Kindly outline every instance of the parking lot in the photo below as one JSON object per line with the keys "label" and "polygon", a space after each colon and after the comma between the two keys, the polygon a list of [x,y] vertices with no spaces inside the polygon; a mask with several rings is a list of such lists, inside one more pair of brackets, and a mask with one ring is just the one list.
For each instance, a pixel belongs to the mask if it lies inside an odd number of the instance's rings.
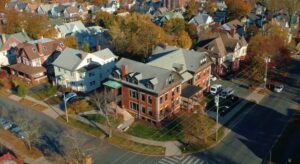
{"label": "parking lot", "polygon": [[[219,116],[223,117],[224,116],[225,116],[237,105],[246,97],[250,94],[250,92],[245,84],[237,80],[224,80],[218,79],[212,82],[211,81],[211,86],[218,84],[222,85],[222,89],[224,90],[226,88],[232,88],[234,92],[233,94],[225,98],[220,97],[219,100]],[[208,103],[206,108],[206,112],[213,112],[215,113],[217,109],[216,108],[214,99],[215,95],[208,93],[210,94],[206,95],[208,99]]]}
{"label": "parking lot", "polygon": [[0,117],[0,126],[4,129],[9,131],[19,138],[22,139],[26,139],[27,135],[19,126],[10,120],[1,116]]}

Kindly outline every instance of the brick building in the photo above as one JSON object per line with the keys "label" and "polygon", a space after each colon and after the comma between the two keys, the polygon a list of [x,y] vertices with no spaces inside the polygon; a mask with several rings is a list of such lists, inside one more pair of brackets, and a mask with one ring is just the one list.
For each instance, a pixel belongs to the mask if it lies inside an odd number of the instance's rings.
{"label": "brick building", "polygon": [[167,117],[172,116],[172,114],[180,111],[180,99],[182,78],[178,73],[162,68],[157,67],[134,61],[124,58],[123,58],[117,62],[115,69],[110,77],[112,80],[121,84],[118,93],[122,95],[122,99],[121,104],[122,108],[126,109],[137,118],[145,120],[159,126],[161,121]]}
{"label": "brick building", "polygon": [[166,69],[177,72],[183,79],[181,87],[182,91],[181,92],[181,104],[182,110],[190,111],[200,100],[203,96],[203,92],[207,90],[210,85],[210,81],[211,69],[212,62],[208,56],[207,52],[198,52],[190,50],[173,47],[162,47],[158,46],[154,51],[149,60],[148,65],[150,65]]}

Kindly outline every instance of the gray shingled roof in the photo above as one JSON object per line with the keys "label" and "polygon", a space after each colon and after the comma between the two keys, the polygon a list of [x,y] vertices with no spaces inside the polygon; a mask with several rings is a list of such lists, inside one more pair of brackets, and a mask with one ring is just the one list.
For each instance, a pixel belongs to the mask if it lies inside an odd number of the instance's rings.
{"label": "gray shingled roof", "polygon": [[117,56],[113,53],[107,48],[99,51],[95,51],[97,52],[91,53],[93,54],[104,60],[106,60],[112,58],[117,58]]}
{"label": "gray shingled roof", "polygon": [[86,55],[86,53],[82,51],[70,48],[66,48],[52,64],[55,66],[60,67],[66,69],[70,71],[74,71],[80,63],[82,61],[81,56],[82,55]]}
{"label": "gray shingled roof", "polygon": [[[58,67],[60,67],[66,69],[70,71],[74,71],[78,66],[87,54],[87,53],[82,51],[70,48],[66,48],[52,64]],[[104,60],[106,60],[112,58],[117,58],[109,49],[105,49],[92,53],[92,54]],[[93,63],[96,64],[96,65],[101,63]],[[90,67],[86,67],[87,69]]]}
{"label": "gray shingled roof", "polygon": [[208,14],[204,13],[198,13],[197,15],[192,18],[189,22],[190,23],[194,23],[198,25],[205,25],[207,22],[207,20],[210,16]]}
{"label": "gray shingled roof", "polygon": [[[154,51],[150,58],[150,62],[148,62],[148,64],[154,66],[164,68],[169,70],[176,71],[181,74],[182,74],[187,71],[192,72],[197,72],[197,71],[204,63],[209,62],[207,55],[203,52],[202,53],[190,50],[173,47],[161,48],[163,47],[157,47]],[[183,69],[177,70],[176,69],[176,64],[177,66],[181,65]],[[201,61],[206,61],[202,64]]]}
{"label": "gray shingled roof", "polygon": [[[1,37],[3,37],[3,35],[6,39],[7,40],[11,37],[13,37],[19,41],[22,42],[27,42],[32,40],[32,39],[28,37],[27,33],[23,32],[18,32],[20,33],[10,34],[2,34]],[[0,40],[0,47],[2,50],[4,45],[1,38]]]}
{"label": "gray shingled roof", "polygon": [[[171,71],[166,69],[153,66],[143,63],[124,58],[121,58],[116,64],[116,68],[121,71],[122,66],[127,66],[128,68],[128,75],[130,74],[134,76],[133,77],[137,74],[139,79],[140,79],[138,84],[131,83],[123,80],[112,78],[117,81],[124,83],[128,85],[132,85],[139,88],[144,90],[147,91],[158,94],[164,89],[168,88],[169,87],[175,83],[179,83],[183,80],[182,79],[179,74],[175,73],[177,72]],[[149,82],[150,82],[156,86],[152,89],[150,89],[146,87]],[[173,82],[169,85],[168,80],[170,77],[171,75],[173,78]]]}

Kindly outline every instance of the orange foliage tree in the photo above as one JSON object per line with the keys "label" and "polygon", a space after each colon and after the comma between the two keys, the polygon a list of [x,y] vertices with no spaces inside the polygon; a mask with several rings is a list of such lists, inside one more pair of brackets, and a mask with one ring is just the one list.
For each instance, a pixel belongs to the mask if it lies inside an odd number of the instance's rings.
{"label": "orange foliage tree", "polygon": [[229,12],[229,18],[230,20],[239,19],[243,16],[248,16],[246,15],[250,13],[252,7],[251,3],[247,2],[249,1],[241,0],[225,0],[225,2],[228,8]]}

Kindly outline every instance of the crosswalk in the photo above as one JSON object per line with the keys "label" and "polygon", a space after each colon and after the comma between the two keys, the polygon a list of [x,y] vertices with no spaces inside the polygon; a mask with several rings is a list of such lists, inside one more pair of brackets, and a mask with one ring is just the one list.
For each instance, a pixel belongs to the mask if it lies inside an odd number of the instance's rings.
{"label": "crosswalk", "polygon": [[189,155],[190,156],[177,156],[165,157],[158,161],[158,164],[208,164],[208,163],[201,159],[197,157]]}

